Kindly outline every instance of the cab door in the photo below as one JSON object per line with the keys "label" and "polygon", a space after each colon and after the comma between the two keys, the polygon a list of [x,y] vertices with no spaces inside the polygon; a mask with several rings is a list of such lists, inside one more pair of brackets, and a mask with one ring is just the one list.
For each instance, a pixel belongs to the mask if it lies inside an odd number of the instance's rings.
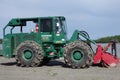
{"label": "cab door", "polygon": [[52,27],[53,29],[52,25],[53,23],[52,22],[52,18],[43,18],[45,19],[40,19],[40,28],[41,38],[42,42],[52,42],[53,40],[53,35],[52,37],[53,31]]}

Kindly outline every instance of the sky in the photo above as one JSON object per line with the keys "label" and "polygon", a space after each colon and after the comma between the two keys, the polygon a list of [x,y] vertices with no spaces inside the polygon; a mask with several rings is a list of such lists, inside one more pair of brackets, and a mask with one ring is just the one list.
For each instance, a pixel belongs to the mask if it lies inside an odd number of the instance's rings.
{"label": "sky", "polygon": [[120,35],[120,0],[0,0],[0,38],[3,38],[3,29],[6,24],[12,19],[10,18],[20,18],[35,17],[54,16],[64,16],[66,17],[67,25],[68,36],[69,38],[71,37],[73,32],[77,29],[80,30],[84,30],[88,32],[92,40],[93,39],[97,39],[102,37],[109,36]]}

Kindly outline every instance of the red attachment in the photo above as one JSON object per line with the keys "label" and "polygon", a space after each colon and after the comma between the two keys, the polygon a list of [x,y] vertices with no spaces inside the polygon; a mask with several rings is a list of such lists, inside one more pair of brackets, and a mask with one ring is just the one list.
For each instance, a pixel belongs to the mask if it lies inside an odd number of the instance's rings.
{"label": "red attachment", "polygon": [[38,24],[36,24],[36,32],[40,31],[39,30]]}
{"label": "red attachment", "polygon": [[101,45],[98,45],[98,47],[93,59],[94,60],[94,64],[100,63],[101,61],[103,51]]}
{"label": "red attachment", "polygon": [[104,55],[103,53],[102,58],[103,62],[109,66],[113,67],[117,65],[119,63],[119,59],[114,56],[111,54],[106,52],[106,54],[104,51]]}
{"label": "red attachment", "polygon": [[111,67],[115,66],[119,63],[119,59],[113,55],[109,53],[105,52],[101,46],[102,45],[98,45],[98,47],[95,55],[94,56],[94,64],[96,64],[100,63],[104,64],[108,66],[112,66]]}

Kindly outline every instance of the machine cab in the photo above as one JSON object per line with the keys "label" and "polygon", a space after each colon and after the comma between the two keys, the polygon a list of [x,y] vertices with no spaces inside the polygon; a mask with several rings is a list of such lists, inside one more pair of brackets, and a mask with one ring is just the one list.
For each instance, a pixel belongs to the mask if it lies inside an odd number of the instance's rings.
{"label": "machine cab", "polygon": [[50,18],[46,18],[40,19],[40,28],[41,38],[42,42],[53,42],[55,44],[61,44],[66,43],[67,38],[66,33],[67,35],[66,26],[66,22],[64,17],[48,17]]}
{"label": "machine cab", "polygon": [[63,17],[58,17],[54,19],[54,30],[55,28],[54,33],[55,33],[54,38],[54,43],[66,43],[67,37],[66,23],[65,18]]}

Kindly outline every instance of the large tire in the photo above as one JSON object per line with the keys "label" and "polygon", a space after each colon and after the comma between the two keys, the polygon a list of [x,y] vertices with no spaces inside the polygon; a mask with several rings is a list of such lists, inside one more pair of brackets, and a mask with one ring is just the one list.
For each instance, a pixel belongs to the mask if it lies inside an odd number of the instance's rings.
{"label": "large tire", "polygon": [[22,43],[17,47],[16,52],[16,60],[18,65],[24,67],[32,67],[41,65],[43,60],[43,52],[41,47],[40,46],[40,45],[33,41],[26,41]]}
{"label": "large tire", "polygon": [[76,68],[83,68],[88,67],[92,64],[93,60],[92,55],[93,54],[92,50],[88,44],[82,41],[76,41],[71,43],[70,43],[65,47],[64,54],[64,59],[66,63],[69,67]]}

